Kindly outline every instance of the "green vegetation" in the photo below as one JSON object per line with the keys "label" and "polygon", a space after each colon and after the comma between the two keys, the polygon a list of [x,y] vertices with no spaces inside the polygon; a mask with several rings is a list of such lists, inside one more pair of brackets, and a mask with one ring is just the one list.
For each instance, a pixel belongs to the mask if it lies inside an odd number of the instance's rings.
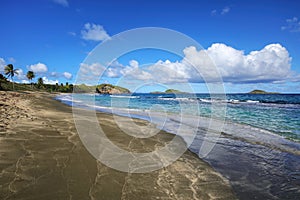
{"label": "green vegetation", "polygon": [[179,90],[173,89],[168,89],[166,90],[165,91],[165,92],[156,91],[152,92],[149,93],[153,94],[183,94],[187,92],[183,92]]}
{"label": "green vegetation", "polygon": [[272,92],[267,92],[263,90],[256,90],[258,89],[254,90],[248,93],[251,94],[278,94],[280,93]]}
{"label": "green vegetation", "polygon": [[173,94],[186,93],[179,90],[173,89],[168,89],[164,92],[167,93],[175,93]]}
{"label": "green vegetation", "polygon": [[7,81],[6,77],[1,74],[0,75],[0,90],[2,90],[2,83],[6,83]]}
{"label": "green vegetation", "polygon": [[90,86],[83,84],[79,84],[81,85],[75,85],[74,88],[74,92],[79,93],[92,93],[96,92],[102,94],[126,94],[131,93],[130,90],[127,89],[119,86],[117,86],[110,84],[102,84],[95,86]]}
{"label": "green vegetation", "polygon": [[36,77],[33,71],[28,71],[26,75],[26,76],[30,82],[31,83],[14,83],[13,80],[14,75],[17,74],[16,69],[15,70],[11,64],[9,64],[5,69],[5,74],[12,79],[12,82],[8,81],[6,77],[2,74],[0,74],[0,90],[4,90],[7,91],[11,90],[26,91],[34,91],[55,92],[70,93],[74,91],[74,92],[79,93],[92,93],[97,92],[103,94],[126,94],[131,92],[127,89],[119,86],[115,86],[110,84],[102,84],[95,86],[90,86],[83,84],[74,86],[73,84],[69,84],[67,81],[65,85],[62,83],[60,84],[56,83],[55,85],[49,84],[45,84],[42,78],[40,77],[38,78],[36,83],[33,83],[32,79]]}
{"label": "green vegetation", "polygon": [[96,92],[102,94],[124,94],[131,93],[130,90],[127,89],[119,86],[115,86],[110,84],[101,84],[96,87]]}
{"label": "green vegetation", "polygon": [[40,88],[44,87],[43,79],[42,78],[38,78],[37,85],[38,88],[40,89]]}
{"label": "green vegetation", "polygon": [[83,84],[79,84],[81,85],[75,85],[74,88],[74,92],[79,93],[91,93],[95,92],[95,88],[97,87],[93,86],[90,86]]}
{"label": "green vegetation", "polygon": [[31,88],[32,86],[32,80],[35,76],[35,75],[33,71],[28,71],[26,75],[26,76],[31,83]]}
{"label": "green vegetation", "polygon": [[5,70],[5,75],[6,75],[11,78],[12,83],[13,87],[13,91],[15,89],[14,84],[13,78],[15,74],[19,75],[18,74],[17,70],[19,69],[14,69],[14,66],[11,64],[6,65],[8,66],[5,66],[4,72]]}
{"label": "green vegetation", "polygon": [[48,84],[44,84],[43,79],[41,78],[39,78],[37,83],[34,83],[32,82],[28,84],[22,83],[15,83],[8,81],[6,77],[1,74],[0,75],[0,90],[11,91],[9,90],[26,91],[34,91],[53,92],[72,92],[73,90],[73,85],[71,84],[66,83],[65,87],[63,84],[59,85],[58,84],[54,85]]}
{"label": "green vegetation", "polygon": [[36,83],[33,83],[32,80],[35,76],[35,75],[32,71],[28,71],[26,77],[32,82],[28,83],[14,83],[9,81],[6,77],[1,74],[0,75],[0,90],[4,90],[7,91],[11,90],[26,91],[56,92],[69,93],[73,92],[73,91],[77,93],[92,93],[97,92],[103,94],[126,94],[131,92],[127,89],[119,86],[115,86],[110,84],[102,84],[95,86],[90,86],[83,84],[74,86],[73,84],[69,84],[67,81],[65,85],[63,83],[59,84],[57,83],[54,85],[49,84],[45,84],[42,78],[38,78]]}

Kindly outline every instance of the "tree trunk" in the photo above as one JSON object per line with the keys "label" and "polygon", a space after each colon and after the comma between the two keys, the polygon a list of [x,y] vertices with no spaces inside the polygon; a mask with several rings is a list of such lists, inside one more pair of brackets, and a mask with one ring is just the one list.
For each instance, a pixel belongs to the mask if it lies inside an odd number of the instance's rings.
{"label": "tree trunk", "polygon": [[15,89],[14,88],[14,84],[13,77],[11,78],[13,86],[13,92]]}

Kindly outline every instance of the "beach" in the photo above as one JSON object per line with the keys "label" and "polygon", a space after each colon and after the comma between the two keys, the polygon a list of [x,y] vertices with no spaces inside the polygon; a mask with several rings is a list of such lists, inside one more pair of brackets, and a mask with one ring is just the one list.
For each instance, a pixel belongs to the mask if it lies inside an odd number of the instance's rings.
{"label": "beach", "polygon": [[[0,92],[0,107],[1,111],[0,132],[0,199],[78,199],[82,200],[87,199],[95,200],[100,199],[237,199],[228,181],[195,154],[188,150],[176,161],[167,167],[148,173],[131,174],[111,169],[95,159],[84,147],[77,133],[72,116],[72,108],[53,99],[55,95],[47,93],[27,92],[22,93],[14,92]],[[98,112],[97,116],[101,125],[108,137],[117,145],[126,150],[138,152],[147,152],[152,151],[158,146],[163,146],[175,136],[161,130],[157,135],[147,139],[138,139],[124,134],[115,123],[112,114]],[[136,123],[149,123],[139,119],[134,119]],[[125,117],[125,121],[130,119]]]}

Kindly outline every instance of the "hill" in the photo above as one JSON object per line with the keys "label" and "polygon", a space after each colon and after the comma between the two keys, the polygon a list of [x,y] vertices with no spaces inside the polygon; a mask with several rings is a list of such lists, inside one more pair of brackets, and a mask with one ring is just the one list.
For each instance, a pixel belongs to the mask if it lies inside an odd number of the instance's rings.
{"label": "hill", "polygon": [[168,89],[163,92],[158,91],[150,92],[152,94],[183,94],[187,92],[183,92],[179,90],[173,89]]}
{"label": "hill", "polygon": [[126,88],[124,88],[122,87],[109,84],[101,84],[96,87],[96,92],[102,94],[127,94],[132,92]]}
{"label": "hill", "polygon": [[278,94],[280,93],[272,92],[267,92],[263,90],[259,90],[258,89],[254,90],[248,93],[249,94]]}

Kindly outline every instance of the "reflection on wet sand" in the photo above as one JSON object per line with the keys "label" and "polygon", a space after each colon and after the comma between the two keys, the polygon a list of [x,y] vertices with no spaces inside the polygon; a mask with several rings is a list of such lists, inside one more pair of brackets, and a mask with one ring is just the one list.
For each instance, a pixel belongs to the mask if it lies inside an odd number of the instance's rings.
{"label": "reflection on wet sand", "polygon": [[[1,92],[0,107],[1,111],[0,132],[0,199],[81,199],[160,199],[236,199],[229,184],[223,177],[195,155],[188,151],[172,165],[150,173],[134,174],[120,172],[107,167],[92,157],[82,144],[77,134],[73,121],[71,108],[51,99],[48,94],[22,94],[9,92]],[[161,131],[156,135],[148,139],[137,139],[123,133],[114,122],[113,117],[108,114],[98,113],[98,118],[107,135],[115,144],[124,149],[142,152],[148,152],[160,147],[170,140],[175,136]],[[148,123],[138,119],[136,123]]]}

